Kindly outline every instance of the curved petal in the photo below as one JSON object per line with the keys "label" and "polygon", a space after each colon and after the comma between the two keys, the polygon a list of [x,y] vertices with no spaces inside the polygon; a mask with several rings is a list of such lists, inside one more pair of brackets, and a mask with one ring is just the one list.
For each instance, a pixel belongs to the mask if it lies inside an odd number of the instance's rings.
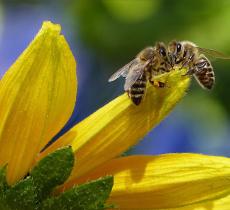
{"label": "curved petal", "polygon": [[59,25],[55,25],[50,22],[45,22],[33,41],[10,68],[3,77],[0,83],[0,152],[0,165],[8,164],[7,178],[9,183],[13,183],[17,180],[25,175],[28,171],[37,154],[58,131],[62,128],[69,118],[73,110],[75,104],[76,92],[76,64],[74,58],[64,37],[59,34],[61,29]]}
{"label": "curved petal", "polygon": [[128,97],[126,93],[115,99],[82,121],[65,134],[60,141],[55,142],[42,156],[51,151],[63,145],[63,142],[72,144],[78,161],[73,170],[72,177],[80,176],[108,160],[109,160],[119,155],[135,144],[162,120],[166,117],[169,112],[173,109],[176,104],[184,95],[189,85],[190,81],[189,77],[181,77],[185,72],[181,70],[176,70],[155,78],[155,81],[159,80],[163,82],[167,82],[167,87],[160,89],[149,85],[144,101],[139,106],[135,106]]}
{"label": "curved petal", "polygon": [[155,209],[174,208],[223,197],[230,193],[230,158],[210,156],[195,154],[167,154],[169,155],[151,156],[132,156],[111,160],[85,176],[68,183],[63,186],[63,189],[67,188],[75,184],[107,175],[114,175],[114,185],[110,197],[109,202],[118,205],[119,209]]}
{"label": "curved petal", "polygon": [[[219,199],[203,202],[196,204],[186,206],[177,208],[163,209],[161,210],[229,210],[230,204],[230,195],[226,195],[228,196]],[[150,208],[149,210],[151,210]],[[152,210],[154,210],[153,208]]]}

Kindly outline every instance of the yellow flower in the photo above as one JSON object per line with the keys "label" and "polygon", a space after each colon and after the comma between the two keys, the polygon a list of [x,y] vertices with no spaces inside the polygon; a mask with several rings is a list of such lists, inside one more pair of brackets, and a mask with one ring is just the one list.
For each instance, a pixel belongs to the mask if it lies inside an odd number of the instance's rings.
{"label": "yellow flower", "polygon": [[46,21],[35,38],[4,76],[0,82],[0,166],[8,164],[7,173],[7,180],[9,184],[13,184],[25,176],[37,161],[49,153],[63,146],[72,145],[77,160],[69,180],[56,191],[62,191],[76,184],[107,175],[114,175],[114,185],[108,202],[116,204],[121,209],[156,209],[163,208],[202,209],[201,202],[224,207],[215,209],[224,209],[225,204],[229,202],[229,197],[217,201],[213,201],[229,194],[230,176],[230,162],[228,158],[189,154],[173,154],[157,156],[143,156],[117,157],[123,152],[136,143],[162,120],[163,120],[184,95],[190,83],[190,78],[182,76],[186,70],[174,70],[154,79],[167,83],[169,87],[161,89],[149,86],[143,103],[139,106],[134,106],[126,94],[121,95],[72,128],[42,153],[40,152],[65,124],[69,118],[74,108],[77,89],[76,68],[75,60],[64,36],[60,35],[60,26]]}
{"label": "yellow flower", "polygon": [[10,185],[24,176],[30,168],[37,155],[52,137],[60,130],[70,117],[75,103],[76,93],[76,67],[75,60],[64,37],[60,34],[60,26],[45,21],[42,28],[28,47],[10,68],[0,81],[0,108],[0,165],[8,164],[7,178]]}

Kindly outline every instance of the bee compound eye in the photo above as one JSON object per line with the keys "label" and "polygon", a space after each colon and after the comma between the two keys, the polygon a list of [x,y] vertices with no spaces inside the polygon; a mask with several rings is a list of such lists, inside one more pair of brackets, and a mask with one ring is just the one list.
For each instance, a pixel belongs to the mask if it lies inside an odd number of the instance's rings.
{"label": "bee compound eye", "polygon": [[161,55],[165,57],[166,55],[166,50],[162,47],[161,46],[160,50],[159,50]]}
{"label": "bee compound eye", "polygon": [[176,48],[177,48],[177,52],[180,52],[182,47],[180,43],[177,43]]}

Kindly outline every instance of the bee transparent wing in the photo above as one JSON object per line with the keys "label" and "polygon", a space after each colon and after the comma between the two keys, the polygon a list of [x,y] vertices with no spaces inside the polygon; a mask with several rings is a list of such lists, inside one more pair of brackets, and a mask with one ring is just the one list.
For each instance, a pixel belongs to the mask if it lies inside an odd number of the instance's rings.
{"label": "bee transparent wing", "polygon": [[215,58],[226,59],[230,59],[230,56],[224,54],[218,51],[212,49],[208,49],[204,48],[196,47],[199,51],[200,52],[213,57]]}
{"label": "bee transparent wing", "polygon": [[124,86],[124,90],[127,91],[128,91],[135,82],[140,78],[141,78],[145,70],[145,68],[149,63],[150,62],[140,63],[139,62],[135,64],[129,72],[126,78],[125,84]]}
{"label": "bee transparent wing", "polygon": [[111,82],[117,79],[122,76],[122,77],[126,77],[127,76],[132,65],[136,63],[137,61],[137,59],[135,59],[133,60],[121,68],[117,71],[110,77],[108,81]]}

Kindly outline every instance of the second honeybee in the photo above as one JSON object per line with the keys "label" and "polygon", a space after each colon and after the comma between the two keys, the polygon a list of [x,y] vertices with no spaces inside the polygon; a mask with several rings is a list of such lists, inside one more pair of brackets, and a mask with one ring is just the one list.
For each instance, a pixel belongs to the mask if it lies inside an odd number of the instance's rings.
{"label": "second honeybee", "polygon": [[[155,75],[158,75],[170,71],[171,67],[169,60],[168,54],[165,44],[160,42],[153,47],[148,47],[144,49],[130,62],[116,72],[110,77],[109,82],[113,81],[122,76],[126,78],[125,82],[124,89],[128,94],[131,99],[135,105],[139,105],[144,97],[146,90],[146,84],[148,81],[153,84],[154,82],[153,80]],[[164,87],[164,83],[158,82],[159,87]]]}

